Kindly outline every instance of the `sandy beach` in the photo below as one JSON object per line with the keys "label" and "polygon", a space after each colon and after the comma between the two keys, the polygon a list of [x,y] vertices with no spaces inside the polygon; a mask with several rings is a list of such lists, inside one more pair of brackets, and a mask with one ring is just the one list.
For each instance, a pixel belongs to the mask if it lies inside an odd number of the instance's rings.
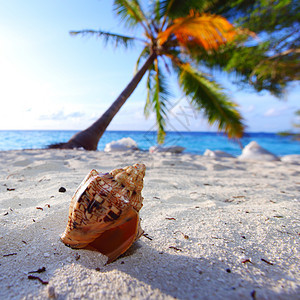
{"label": "sandy beach", "polygon": [[[52,296],[61,299],[300,299],[299,211],[300,165],[279,161],[241,161],[235,158],[214,158],[187,154],[177,155],[161,153],[150,154],[143,152],[116,153],[90,152],[78,150],[23,150],[0,152],[0,222],[1,226],[0,237],[1,252],[0,259],[0,299],[46,299]],[[66,247],[59,239],[66,226],[70,200],[77,187],[91,169],[105,172],[135,163],[144,163],[147,167],[143,191],[144,205],[140,212],[145,233],[125,254],[114,262],[106,265],[106,257],[97,252],[86,250],[76,250]],[[39,277],[41,281],[27,278],[29,276]],[[65,192],[60,192],[61,187],[65,187]],[[40,273],[29,273],[40,270]]]}

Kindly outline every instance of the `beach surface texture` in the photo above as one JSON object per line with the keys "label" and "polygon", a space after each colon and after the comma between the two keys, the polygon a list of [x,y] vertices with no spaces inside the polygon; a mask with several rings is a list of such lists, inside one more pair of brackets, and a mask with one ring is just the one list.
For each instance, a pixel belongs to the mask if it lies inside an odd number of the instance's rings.
{"label": "beach surface texture", "polygon": [[[186,154],[178,155],[163,153],[152,154],[143,152],[110,153],[75,150],[24,150],[0,152],[0,227],[0,299],[132,299],[300,299],[299,211],[300,165],[281,161],[242,161],[231,157],[217,158]],[[105,172],[136,163],[144,163],[147,167],[143,191],[144,205],[140,212],[141,223],[145,233],[125,254],[112,263],[106,264],[106,257],[96,251],[68,249],[60,240],[60,235],[64,232],[68,218],[68,210],[71,198],[78,186],[91,169]]]}

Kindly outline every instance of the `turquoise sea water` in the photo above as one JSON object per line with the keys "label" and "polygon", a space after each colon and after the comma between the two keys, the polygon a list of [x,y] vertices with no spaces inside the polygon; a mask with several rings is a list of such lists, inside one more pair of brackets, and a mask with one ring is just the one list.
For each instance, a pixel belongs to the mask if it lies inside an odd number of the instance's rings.
{"label": "turquoise sea water", "polygon": [[[236,142],[230,140],[222,134],[209,132],[169,132],[166,137],[165,146],[178,145],[182,146],[187,149],[183,152],[198,154],[202,155],[206,149],[215,150],[221,150],[229,153],[233,155],[241,155],[241,150],[240,145]],[[0,131],[0,150],[34,149],[45,148],[50,144],[68,141],[68,140],[77,131],[34,130],[32,131]],[[300,154],[300,142],[292,140],[290,137],[282,137],[272,133],[249,133],[240,141],[243,146],[247,145],[250,141],[255,141],[264,148],[278,156],[293,154]],[[104,150],[105,145],[112,141],[118,140],[124,137],[130,137],[137,142],[139,149],[148,151],[149,147],[156,145],[156,133],[151,131],[106,131],[99,143],[98,150]]]}

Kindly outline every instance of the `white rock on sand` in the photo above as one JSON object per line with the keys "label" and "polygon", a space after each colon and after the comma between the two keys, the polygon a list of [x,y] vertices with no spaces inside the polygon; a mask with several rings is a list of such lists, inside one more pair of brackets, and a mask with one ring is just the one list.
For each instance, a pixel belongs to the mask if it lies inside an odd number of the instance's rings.
{"label": "white rock on sand", "polygon": [[270,152],[260,146],[257,142],[253,141],[246,145],[242,151],[242,153],[238,158],[238,159],[243,160],[248,160],[267,161],[277,161],[280,159],[279,158]]}
{"label": "white rock on sand", "polygon": [[[162,153],[152,154],[141,152],[112,153],[71,150],[28,150],[0,152],[0,244],[1,248],[0,263],[0,299],[46,299],[54,293],[58,299],[270,299],[299,299],[300,276],[299,215],[300,165],[288,164],[281,161],[241,161],[229,159],[210,160],[206,157],[187,154],[172,156]],[[70,200],[79,184],[92,168],[104,172],[138,162],[144,163],[147,167],[143,191],[144,205],[140,212],[142,227],[149,238],[142,236],[121,258],[105,266],[106,258],[99,253],[88,250],[76,250],[66,247],[59,239],[67,223]],[[28,279],[29,274],[49,283],[44,286],[40,281]],[[44,267],[46,272],[30,273]]]}
{"label": "white rock on sand", "polygon": [[214,158],[222,158],[226,157],[230,158],[234,158],[234,156],[226,152],[219,150],[213,150],[215,151],[208,149],[207,148],[203,155],[206,156]]}
{"label": "white rock on sand", "polygon": [[111,143],[106,144],[104,151],[107,152],[115,152],[133,150],[138,150],[138,148],[137,144],[134,140],[129,137],[125,138],[123,138],[119,140],[110,142]]}
{"label": "white rock on sand", "polygon": [[160,146],[153,146],[149,148],[149,152],[152,153],[165,152],[172,153],[176,154],[181,153],[185,150],[185,148],[181,146],[175,146],[177,145],[165,147],[158,145]]}
{"label": "white rock on sand", "polygon": [[282,157],[281,156],[281,161],[293,164],[300,164],[300,155],[295,154],[293,155],[286,155]]}

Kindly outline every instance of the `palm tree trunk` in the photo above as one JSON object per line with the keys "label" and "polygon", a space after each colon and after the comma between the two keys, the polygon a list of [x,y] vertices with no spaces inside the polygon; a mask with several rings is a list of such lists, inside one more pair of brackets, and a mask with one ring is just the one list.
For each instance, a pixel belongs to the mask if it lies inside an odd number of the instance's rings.
{"label": "palm tree trunk", "polygon": [[113,103],[102,116],[86,129],[77,133],[66,143],[62,143],[48,146],[51,148],[60,148],[64,149],[81,148],[81,147],[87,150],[96,150],[99,140],[114,117],[132,93],[135,89],[154,60],[156,56],[153,52],[148,58],[142,67],[135,75],[127,86]]}

